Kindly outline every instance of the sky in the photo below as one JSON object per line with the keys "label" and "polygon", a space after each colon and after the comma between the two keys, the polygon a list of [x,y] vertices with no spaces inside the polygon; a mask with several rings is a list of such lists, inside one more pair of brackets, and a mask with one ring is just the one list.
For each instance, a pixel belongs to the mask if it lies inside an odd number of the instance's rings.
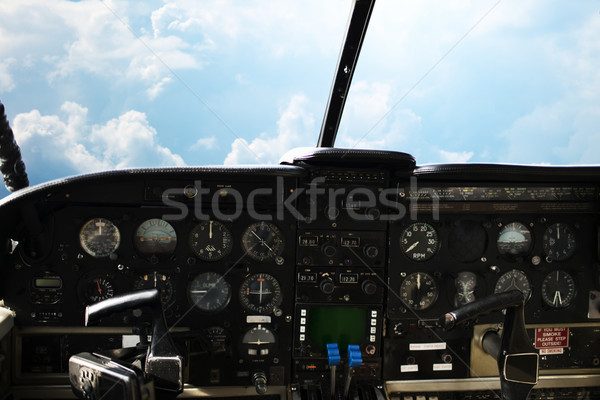
{"label": "sky", "polygon": [[[275,164],[288,149],[316,145],[351,6],[351,0],[154,0],[136,1],[114,0],[21,0],[0,2],[0,96],[21,149],[32,184],[88,172],[135,167],[253,164]],[[462,162],[491,162],[529,164],[599,164],[600,155],[600,1],[432,0],[419,1],[377,0],[338,134],[336,147],[388,149],[413,154],[418,164]]]}

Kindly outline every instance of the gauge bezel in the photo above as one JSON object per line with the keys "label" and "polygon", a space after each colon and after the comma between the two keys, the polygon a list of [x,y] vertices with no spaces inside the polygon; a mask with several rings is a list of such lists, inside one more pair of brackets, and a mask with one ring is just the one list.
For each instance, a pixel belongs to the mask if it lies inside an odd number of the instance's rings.
{"label": "gauge bezel", "polygon": [[[573,304],[573,300],[577,297],[577,286],[575,280],[571,274],[564,270],[555,270],[548,273],[544,278],[541,285],[541,296],[544,303],[545,304],[553,309],[563,309],[567,308]],[[554,274],[562,275],[561,281],[568,281],[569,289],[567,296],[568,301],[564,305],[556,306],[552,300],[548,297],[547,288],[549,283],[548,280],[551,279]]]}
{"label": "gauge bezel", "polygon": [[[511,269],[500,276],[496,282],[494,286],[494,293],[503,293],[510,290],[510,285],[503,290],[499,291],[498,289],[498,285],[503,279],[507,279],[511,274],[516,274],[524,277],[527,287],[526,300],[525,298],[526,303],[532,296],[533,289],[532,286],[531,281],[527,274],[523,271],[519,269]],[[514,289],[520,290],[522,293],[523,291],[517,285]]]}
{"label": "gauge bezel", "polygon": [[[195,275],[190,282],[187,288],[187,294],[190,305],[200,312],[207,314],[215,314],[225,309],[230,303],[232,296],[232,288],[230,283],[226,281],[222,275],[213,271],[207,271]],[[227,294],[226,299],[218,304],[216,307],[210,308],[206,308],[199,305],[202,304],[194,300],[194,295],[192,292],[192,287],[200,278],[206,276],[217,278],[216,279],[216,285],[207,290],[211,291],[218,284],[221,289],[227,289]]]}
{"label": "gauge bezel", "polygon": [[[439,252],[441,245],[438,232],[434,226],[427,222],[418,221],[409,225],[402,230],[399,241],[402,252],[407,258],[414,262],[422,263],[431,259]],[[422,245],[420,241],[414,242],[410,242],[406,237],[413,237],[414,232],[424,236],[428,243]]]}
{"label": "gauge bezel", "polygon": [[[514,258],[521,257],[525,257],[529,255],[534,247],[534,237],[532,227],[528,224],[518,221],[512,221],[501,226],[500,230],[498,232],[496,240],[496,248],[499,254],[505,256]],[[517,232],[523,236],[525,245],[520,244],[523,242],[505,241],[501,242],[500,240],[502,236],[511,232]],[[506,249],[501,247],[501,243],[510,248]]]}
{"label": "gauge bezel", "polygon": [[[282,254],[285,246],[285,241],[282,232],[275,224],[269,222],[261,221],[249,225],[245,230],[242,236],[242,247],[247,255],[257,261],[271,261]],[[256,245],[261,242],[256,242],[256,239],[268,243],[266,252],[262,252],[255,249]],[[269,231],[270,233],[269,237],[265,238],[257,234],[258,229]]]}
{"label": "gauge bezel", "polygon": [[[542,238],[542,248],[547,260],[549,261],[567,261],[574,255],[577,248],[577,235],[575,234],[575,230],[571,224],[562,222],[556,222],[556,223],[549,225],[544,232]],[[551,244],[551,235],[557,231],[552,231],[552,228],[557,229],[558,226],[563,226],[568,235],[566,240],[567,244],[566,248],[567,252],[552,252],[553,244]],[[556,257],[552,255],[556,253]]]}
{"label": "gauge bezel", "polygon": [[[434,277],[429,273],[418,271],[407,275],[400,285],[399,292],[399,297],[403,304],[408,308],[415,311],[424,311],[432,307],[437,301],[439,297],[439,290],[438,285]],[[424,285],[430,285],[429,292],[432,291],[433,295],[429,296],[429,295],[422,296],[420,301],[416,303],[410,303],[415,300],[410,298],[411,294],[407,291],[409,287],[413,287],[413,279],[423,279]],[[422,304],[424,299],[428,298],[426,303]],[[419,278],[420,275],[423,278]]]}
{"label": "gauge bezel", "polygon": [[[254,313],[261,315],[269,314],[282,303],[283,297],[281,286],[275,277],[266,273],[256,273],[245,278],[240,285],[239,294],[240,303],[245,310]],[[250,290],[250,284],[260,278],[263,278],[270,281],[273,287],[273,291],[269,300],[262,305],[257,306],[251,303],[248,297],[250,293],[245,293]]]}
{"label": "gauge bezel", "polygon": [[[202,221],[196,225],[190,230],[188,238],[188,245],[197,258],[209,262],[221,260],[230,254],[233,249],[233,237],[231,232],[225,224],[216,220],[209,220],[207,221]],[[205,248],[198,247],[201,241],[208,245],[211,238],[203,236],[205,232],[210,232],[212,230],[216,229],[222,233],[222,240],[218,247],[211,251],[204,251]],[[206,231],[206,226],[209,226],[209,230]],[[217,243],[211,243],[214,245]]]}
{"label": "gauge bezel", "polygon": [[[145,220],[136,227],[133,237],[134,248],[143,256],[167,256],[174,253],[177,247],[177,242],[178,240],[176,231],[174,226],[167,221],[160,218],[150,218]],[[146,232],[151,229],[155,230],[158,227],[164,227],[164,230],[161,228],[162,231],[168,234],[172,233],[172,236],[169,236],[168,247],[159,251],[152,249],[143,249],[144,245],[140,244],[145,242],[139,239],[144,238],[144,232],[140,232],[146,225],[150,225],[145,230]],[[154,244],[151,246],[155,247],[158,245]]]}
{"label": "gauge bezel", "polygon": [[[80,246],[86,253],[95,258],[103,258],[109,256],[118,250],[121,242],[121,234],[119,229],[115,223],[108,218],[100,217],[90,219],[84,223],[79,232],[78,238]],[[109,233],[91,237],[86,236],[93,232],[86,233],[86,229],[93,224],[100,221],[109,227]],[[99,236],[104,237],[107,241],[103,244],[108,245],[106,249],[95,249],[91,247],[91,241],[96,239]]]}

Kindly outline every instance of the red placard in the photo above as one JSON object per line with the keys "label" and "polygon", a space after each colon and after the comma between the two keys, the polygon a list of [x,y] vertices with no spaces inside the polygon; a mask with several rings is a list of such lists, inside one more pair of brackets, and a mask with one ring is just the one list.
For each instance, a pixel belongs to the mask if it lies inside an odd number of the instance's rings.
{"label": "red placard", "polygon": [[569,328],[561,328],[554,327],[550,328],[536,328],[535,333],[535,348],[538,349],[563,348],[568,347],[569,343]]}

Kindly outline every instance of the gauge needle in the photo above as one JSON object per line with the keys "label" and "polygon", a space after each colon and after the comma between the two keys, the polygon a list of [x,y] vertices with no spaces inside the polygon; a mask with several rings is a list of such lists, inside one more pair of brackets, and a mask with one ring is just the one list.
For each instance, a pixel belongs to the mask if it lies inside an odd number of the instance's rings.
{"label": "gauge needle", "polygon": [[212,230],[213,222],[212,219],[209,223],[209,239],[212,239],[213,235]]}
{"label": "gauge needle", "polygon": [[259,297],[259,304],[262,304],[262,299],[263,291],[262,289],[263,283],[262,279],[260,282],[260,286],[259,288],[260,292]]}
{"label": "gauge needle", "polygon": [[420,289],[421,285],[421,283],[420,274],[417,274],[417,289]]}
{"label": "gauge needle", "polygon": [[99,294],[102,294],[101,288],[100,287],[99,280],[96,280],[98,291]]}
{"label": "gauge needle", "polygon": [[405,252],[407,253],[414,249],[419,243],[419,241],[416,242],[409,247]]}
{"label": "gauge needle", "polygon": [[[560,293],[561,292],[557,290],[554,297],[553,304],[558,305],[562,305],[562,301]],[[558,299],[558,303],[557,301]]]}

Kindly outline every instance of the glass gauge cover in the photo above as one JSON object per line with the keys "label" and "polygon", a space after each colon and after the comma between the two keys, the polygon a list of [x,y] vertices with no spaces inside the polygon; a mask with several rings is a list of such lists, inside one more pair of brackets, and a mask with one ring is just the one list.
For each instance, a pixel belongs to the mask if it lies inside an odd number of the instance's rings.
{"label": "glass gauge cover", "polygon": [[140,253],[145,254],[170,254],[175,250],[177,243],[177,235],[172,225],[162,219],[154,218],[145,221],[137,228],[134,239],[135,246]]}
{"label": "glass gauge cover", "polygon": [[192,280],[189,286],[188,293],[190,301],[195,307],[204,312],[211,313],[215,313],[221,311],[228,305],[231,298],[231,287],[229,283],[225,281],[221,275],[215,272],[206,272],[198,275]]}
{"label": "glass gauge cover", "polygon": [[400,287],[400,298],[407,307],[416,311],[425,310],[433,305],[437,299],[439,292],[434,278],[429,274],[422,272],[410,273],[406,278],[405,278]]}
{"label": "glass gauge cover", "polygon": [[134,281],[133,288],[135,290],[140,290],[145,289],[156,288],[160,291],[161,299],[164,306],[170,304],[173,298],[173,287],[170,278],[166,275],[154,271],[154,272],[146,274],[140,276]]}
{"label": "glass gauge cover", "polygon": [[268,358],[276,347],[277,342],[274,333],[269,329],[261,325],[257,325],[246,332],[242,337],[241,343],[242,349],[242,355],[249,358]]}
{"label": "glass gauge cover", "polygon": [[541,289],[542,291],[542,298],[546,304],[554,308],[564,308],[570,306],[576,295],[576,286],[573,277],[565,271],[558,270],[550,273],[543,280]]}
{"label": "glass gauge cover", "polygon": [[575,251],[576,247],[576,240],[575,235],[570,225],[563,223],[555,223],[547,228],[542,238],[543,250],[546,256],[552,260],[563,261],[569,259]]}
{"label": "glass gauge cover", "polygon": [[79,236],[80,245],[87,253],[93,257],[99,258],[108,256],[116,251],[120,244],[120,233],[118,228],[110,220],[103,218],[95,218],[86,222],[81,229]]}
{"label": "glass gauge cover", "polygon": [[512,222],[505,225],[500,232],[497,241],[497,247],[500,254],[508,254],[514,256],[522,256],[528,254],[532,246],[532,238],[531,231],[523,224],[519,222]]}
{"label": "glass gauge cover", "polygon": [[190,247],[197,257],[205,261],[217,261],[227,256],[232,251],[232,237],[230,232],[223,223],[211,220],[201,222],[192,229],[190,233],[189,242]]}
{"label": "glass gauge cover", "polygon": [[506,292],[512,290],[518,290],[525,294],[527,301],[531,295],[531,286],[526,274],[520,270],[514,269],[501,275],[497,282],[495,286],[494,293],[501,293]]}
{"label": "glass gauge cover", "polygon": [[402,252],[410,259],[414,261],[421,262],[429,260],[436,254],[439,249],[439,245],[438,234],[434,227],[427,223],[421,222],[416,222],[407,227],[402,233],[400,241]]}
{"label": "glass gauge cover", "polygon": [[243,248],[250,257],[256,260],[261,261],[273,260],[275,257],[280,255],[284,247],[284,241],[283,236],[278,227],[273,224],[262,221],[250,225],[245,231],[242,237]]}
{"label": "glass gauge cover", "polygon": [[454,223],[448,237],[448,248],[453,257],[458,261],[468,263],[480,260],[486,248],[487,242],[487,234],[485,228],[478,222],[471,220],[459,220]]}
{"label": "glass gauge cover", "polygon": [[90,303],[94,303],[105,300],[114,296],[114,287],[112,283],[108,278],[102,277],[98,277],[90,280],[86,282],[84,293],[85,298],[86,302]]}
{"label": "glass gauge cover", "polygon": [[280,305],[282,300],[282,294],[279,282],[271,275],[264,273],[260,273],[249,276],[242,282],[239,293],[241,305],[248,311],[258,314],[268,314],[272,312],[275,307]]}
{"label": "glass gauge cover", "polygon": [[470,303],[476,300],[475,290],[477,283],[477,276],[473,272],[466,271],[460,272],[454,282],[456,287],[456,294],[454,304],[457,307],[465,305]]}

